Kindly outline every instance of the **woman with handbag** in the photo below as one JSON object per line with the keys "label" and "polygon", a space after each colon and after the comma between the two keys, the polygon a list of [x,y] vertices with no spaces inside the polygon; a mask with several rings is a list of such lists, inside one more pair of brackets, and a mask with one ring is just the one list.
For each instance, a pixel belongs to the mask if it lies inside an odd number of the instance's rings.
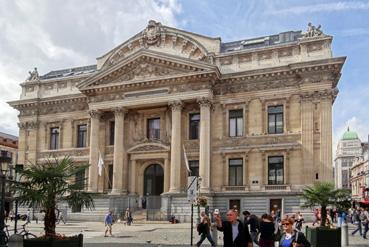
{"label": "woman with handbag", "polygon": [[292,218],[287,218],[289,219],[285,219],[282,221],[283,233],[279,242],[279,247],[311,247],[311,245],[303,233],[295,230],[292,228],[294,221]]}

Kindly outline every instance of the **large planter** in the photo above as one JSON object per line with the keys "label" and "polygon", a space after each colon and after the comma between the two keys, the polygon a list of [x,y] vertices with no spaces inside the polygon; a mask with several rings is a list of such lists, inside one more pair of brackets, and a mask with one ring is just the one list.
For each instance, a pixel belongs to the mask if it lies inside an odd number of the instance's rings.
{"label": "large planter", "polygon": [[77,236],[73,237],[69,237],[65,239],[44,238],[26,239],[23,240],[23,247],[83,247],[83,236],[84,235],[80,234]]}
{"label": "large planter", "polygon": [[306,227],[306,236],[309,242],[311,243],[312,247],[328,247],[326,246],[333,247],[341,247],[341,228],[333,229],[325,227],[320,227],[312,228]]}

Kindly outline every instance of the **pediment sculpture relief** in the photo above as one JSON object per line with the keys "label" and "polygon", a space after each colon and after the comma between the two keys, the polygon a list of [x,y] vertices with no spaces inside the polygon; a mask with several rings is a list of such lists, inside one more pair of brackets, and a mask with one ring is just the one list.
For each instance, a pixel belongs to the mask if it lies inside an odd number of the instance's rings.
{"label": "pediment sculpture relief", "polygon": [[140,80],[144,79],[151,78],[166,76],[180,74],[182,74],[189,71],[177,69],[173,69],[169,67],[159,65],[147,62],[143,62],[141,63],[136,63],[132,66],[130,70],[124,73],[121,76],[120,75],[116,81],[121,81]]}

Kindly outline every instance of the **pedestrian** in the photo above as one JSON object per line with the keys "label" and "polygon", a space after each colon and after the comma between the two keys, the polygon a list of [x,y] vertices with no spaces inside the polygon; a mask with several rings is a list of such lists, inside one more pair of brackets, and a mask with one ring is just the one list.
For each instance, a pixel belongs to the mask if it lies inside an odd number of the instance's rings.
{"label": "pedestrian", "polygon": [[237,213],[233,210],[229,210],[227,213],[227,221],[222,221],[219,214],[214,214],[214,218],[216,223],[217,229],[223,233],[223,237],[224,247],[252,247],[252,241],[249,232],[248,227],[244,226],[244,225],[241,221],[237,219]]}
{"label": "pedestrian", "polygon": [[362,236],[362,231],[361,214],[361,209],[359,208],[357,209],[353,212],[352,220],[354,224],[355,226],[356,224],[356,229],[350,234],[355,235],[356,232],[359,232],[360,236]]}
{"label": "pedestrian", "polygon": [[125,215],[126,223],[129,227],[133,221],[132,212],[131,213],[130,208],[127,208],[125,212]]}
{"label": "pedestrian", "polygon": [[294,223],[293,219],[289,218],[282,220],[282,222],[283,232],[279,241],[279,247],[294,247],[298,246],[311,247],[311,245],[302,232],[297,231],[292,228],[293,223]]}
{"label": "pedestrian", "polygon": [[302,229],[302,224],[303,226],[304,219],[301,213],[299,212],[297,212],[297,215],[295,221],[296,219],[296,223],[295,226],[296,230],[301,231]]}
{"label": "pedestrian", "polygon": [[361,214],[360,218],[363,226],[364,227],[363,238],[365,239],[367,238],[366,235],[368,231],[369,225],[369,215],[368,210],[366,207]]}
{"label": "pedestrian", "polygon": [[104,222],[105,224],[105,228],[106,226],[104,237],[108,237],[107,233],[109,232],[110,236],[112,236],[112,228],[113,220],[112,211],[109,211],[107,215],[106,214]]}
{"label": "pedestrian", "polygon": [[11,221],[11,222],[15,219],[15,215],[13,210],[12,209],[9,213],[9,217]]}
{"label": "pedestrian", "polygon": [[197,226],[197,230],[200,236],[200,240],[197,242],[196,246],[200,247],[202,243],[206,237],[211,244],[211,246],[215,246],[215,243],[210,233],[210,228],[211,224],[210,220],[206,214],[205,212],[201,212],[201,220],[199,224]]}
{"label": "pedestrian", "polygon": [[250,235],[253,242],[257,244],[258,244],[258,240],[257,240],[259,225],[259,220],[257,216],[253,214],[252,215],[249,211],[245,211],[243,212],[244,218],[244,222],[245,226],[249,227],[250,231]]}
{"label": "pedestrian", "polygon": [[31,216],[30,209],[28,209],[26,215],[27,224],[30,223],[31,223]]}
{"label": "pedestrian", "polygon": [[259,246],[262,247],[274,247],[274,240],[275,224],[272,216],[267,214],[263,214],[261,218],[260,227],[260,235]]}
{"label": "pedestrian", "polygon": [[320,216],[319,218],[320,213],[318,208],[316,208],[314,212],[314,220],[312,224],[314,226],[316,224],[320,225],[319,224],[319,220]]}

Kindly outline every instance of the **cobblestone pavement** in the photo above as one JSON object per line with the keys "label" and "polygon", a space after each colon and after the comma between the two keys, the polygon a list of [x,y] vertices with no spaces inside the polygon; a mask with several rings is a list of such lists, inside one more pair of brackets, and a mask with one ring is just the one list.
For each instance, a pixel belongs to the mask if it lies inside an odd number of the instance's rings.
{"label": "cobblestone pavement", "polygon": [[[69,222],[66,224],[57,225],[57,232],[69,235],[75,235],[81,233],[84,235],[84,247],[116,247],[121,246],[137,247],[172,246],[190,246],[190,223],[170,224],[165,222],[152,224],[152,223],[147,224],[139,223],[129,226],[119,223],[113,225],[113,237],[104,237],[104,224],[99,222]],[[365,240],[358,235],[353,236],[350,233],[349,241],[351,247],[369,247],[369,239]],[[43,224],[32,222],[28,228],[33,233],[37,235],[41,235],[43,231]],[[218,245],[222,245],[222,233],[218,232]],[[194,245],[199,238],[195,228],[193,241]],[[349,228],[349,233],[355,228],[350,223]],[[210,246],[206,239],[202,246]]]}

